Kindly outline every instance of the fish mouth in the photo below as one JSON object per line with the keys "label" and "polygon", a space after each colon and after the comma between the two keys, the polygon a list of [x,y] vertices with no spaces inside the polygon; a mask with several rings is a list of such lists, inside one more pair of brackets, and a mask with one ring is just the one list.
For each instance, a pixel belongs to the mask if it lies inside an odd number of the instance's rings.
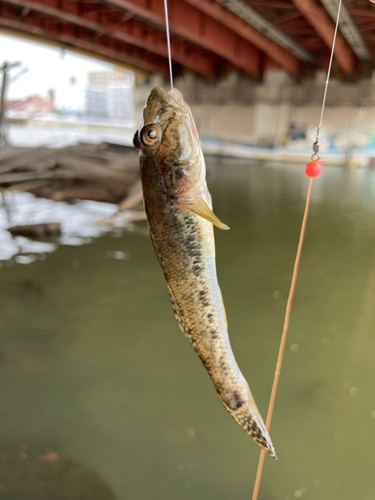
{"label": "fish mouth", "polygon": [[172,96],[167,92],[163,89],[159,87],[152,88],[152,90],[147,100],[146,105],[143,111],[143,120],[144,124],[155,123],[159,123],[162,121],[167,121],[170,115],[174,113],[176,105],[174,100]]}
{"label": "fish mouth", "polygon": [[186,167],[192,165],[198,161],[199,159],[199,155],[197,152],[196,154],[192,159],[191,157],[187,159],[182,160],[178,160],[172,164],[176,167]]}

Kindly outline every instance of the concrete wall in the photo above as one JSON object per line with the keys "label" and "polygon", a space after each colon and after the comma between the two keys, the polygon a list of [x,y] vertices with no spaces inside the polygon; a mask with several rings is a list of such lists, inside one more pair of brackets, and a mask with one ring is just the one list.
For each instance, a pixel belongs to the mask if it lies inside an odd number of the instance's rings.
{"label": "concrete wall", "polygon": [[[186,101],[191,107],[200,135],[231,141],[263,145],[285,143],[291,121],[295,121],[306,133],[311,126],[311,135],[319,120],[323,96],[326,74],[318,71],[314,79],[300,84],[293,82],[284,71],[277,70],[267,72],[262,83],[254,83],[233,73],[217,84],[209,84],[190,75],[176,81],[175,85],[183,94]],[[350,84],[332,79],[328,91],[322,131],[322,135],[329,141],[335,133],[337,145],[345,147],[348,139],[362,142],[366,145],[370,134],[375,132],[375,78]],[[168,89],[169,83],[156,78],[149,85],[136,89],[138,117],[151,88],[155,86],[161,86]],[[308,133],[307,144],[312,143]]]}

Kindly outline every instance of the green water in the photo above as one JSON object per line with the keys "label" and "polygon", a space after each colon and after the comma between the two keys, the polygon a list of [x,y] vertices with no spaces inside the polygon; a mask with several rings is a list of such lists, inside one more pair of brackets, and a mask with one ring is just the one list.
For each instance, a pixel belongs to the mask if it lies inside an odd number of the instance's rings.
{"label": "green water", "polygon": [[[1,348],[0,353],[0,442],[4,442],[0,458],[0,499],[27,500],[85,498],[147,500],[250,499],[259,450],[224,410],[201,363],[175,322],[163,278],[151,246],[145,223],[141,222],[134,231],[124,230],[120,237],[107,235],[79,247],[63,246],[44,260],[0,269]],[[279,460],[266,459],[259,499],[375,500],[375,334],[375,172],[329,168],[314,181],[311,209],[271,433]],[[217,215],[232,228],[227,232],[216,230],[218,273],[227,312],[233,350],[265,418],[308,181],[299,167],[261,166],[232,161],[210,162],[208,180]],[[74,487],[57,468],[61,460],[70,461],[81,471],[91,471],[112,493],[79,497],[80,479]],[[56,479],[55,496],[47,496],[43,487],[44,468]],[[34,463],[39,487],[19,471],[29,462]],[[59,462],[45,464],[41,458],[46,450],[58,450]],[[9,478],[9,466],[25,485],[22,495]],[[128,260],[107,259],[109,251],[127,252]],[[10,463],[9,454],[17,453]]]}

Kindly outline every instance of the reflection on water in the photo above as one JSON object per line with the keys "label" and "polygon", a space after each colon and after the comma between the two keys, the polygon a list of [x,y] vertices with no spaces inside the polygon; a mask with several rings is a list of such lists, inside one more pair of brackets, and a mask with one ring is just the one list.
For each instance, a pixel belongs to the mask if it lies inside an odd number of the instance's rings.
{"label": "reflection on water", "polygon": [[[106,233],[83,246],[62,245],[43,260],[0,269],[0,316],[2,320],[0,360],[1,427],[0,440],[21,441],[59,443],[67,459],[95,472],[118,499],[174,500],[250,498],[259,451],[257,447],[224,411],[202,366],[175,322],[163,278],[154,255],[144,222],[139,222],[137,231],[125,229],[115,235]],[[350,500],[375,498],[374,454],[375,422],[374,374],[375,330],[375,173],[329,168],[314,182],[312,204],[271,434],[280,460],[266,460],[260,498],[290,500],[297,498]],[[208,176],[217,215],[232,228],[229,232],[216,231],[219,278],[226,306],[233,349],[264,416],[267,407],[308,180],[300,168],[251,165],[233,161],[210,162]]]}

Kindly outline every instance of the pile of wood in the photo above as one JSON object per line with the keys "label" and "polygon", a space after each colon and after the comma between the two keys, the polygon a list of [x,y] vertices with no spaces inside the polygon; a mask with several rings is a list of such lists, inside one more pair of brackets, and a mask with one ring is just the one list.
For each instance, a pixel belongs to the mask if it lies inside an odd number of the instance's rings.
{"label": "pile of wood", "polygon": [[32,148],[12,148],[0,150],[0,191],[20,191],[29,192],[38,197],[46,198],[58,201],[67,201],[77,199],[93,200],[118,204],[121,210],[126,210],[132,208],[141,201],[142,197],[139,175],[139,163],[137,151],[133,148],[114,144],[104,143],[98,145],[81,143],[77,145],[58,149],[44,147]]}
{"label": "pile of wood", "polygon": [[19,235],[27,237],[38,236],[52,235],[61,233],[61,223],[55,222],[50,223],[43,223],[28,225],[20,225],[9,227],[7,230],[13,235]]}

